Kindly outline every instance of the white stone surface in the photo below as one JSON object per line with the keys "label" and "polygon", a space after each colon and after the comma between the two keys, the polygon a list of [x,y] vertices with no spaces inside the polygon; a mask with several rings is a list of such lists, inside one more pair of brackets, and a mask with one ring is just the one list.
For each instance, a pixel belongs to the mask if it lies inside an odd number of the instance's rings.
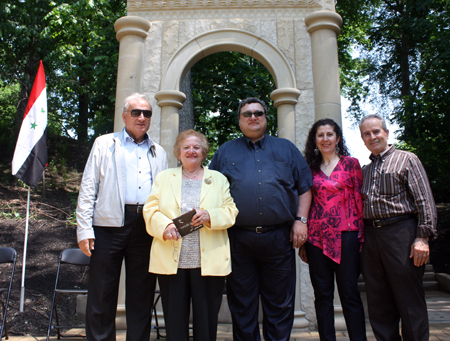
{"label": "white stone surface", "polygon": [[[277,90],[284,94],[277,97],[284,99],[276,106],[283,126],[278,127],[303,151],[309,129],[319,115],[326,115],[330,109],[335,117],[338,113],[337,107],[339,103],[335,100],[331,101],[334,107],[329,108],[328,101],[324,101],[324,105],[315,103],[317,91],[321,92],[323,87],[314,86],[318,70],[313,69],[313,46],[322,60],[320,65],[325,65],[323,59],[335,60],[338,51],[330,51],[336,40],[334,34],[325,33],[331,44],[321,44],[320,39],[312,38],[304,19],[317,11],[325,9],[315,22],[327,22],[330,12],[334,12],[334,0],[182,0],[162,1],[146,0],[134,1],[128,0],[128,14],[146,19],[151,22],[151,28],[145,41],[143,51],[143,66],[138,65],[137,70],[141,69],[141,92],[146,93],[153,108],[152,122],[149,132],[152,139],[166,148],[169,158],[171,158],[171,147],[178,133],[177,116],[183,101],[179,88],[185,75],[192,65],[205,56],[219,51],[232,50],[250,55],[262,62],[272,74],[277,84]],[[309,277],[308,265],[297,259],[297,291],[295,323],[298,328],[309,326],[312,330],[315,326],[314,296]],[[326,90],[333,96],[339,92],[337,65],[328,65],[327,73],[334,81],[332,91]],[[292,90],[300,91],[300,97],[283,101],[287,94],[292,94]],[[228,321],[226,309],[221,314],[221,319]],[[163,111],[158,103],[163,97],[165,101]],[[325,55],[320,53],[321,45],[326,47]],[[321,31],[316,37],[324,36]],[[312,39],[317,39],[313,45]]]}

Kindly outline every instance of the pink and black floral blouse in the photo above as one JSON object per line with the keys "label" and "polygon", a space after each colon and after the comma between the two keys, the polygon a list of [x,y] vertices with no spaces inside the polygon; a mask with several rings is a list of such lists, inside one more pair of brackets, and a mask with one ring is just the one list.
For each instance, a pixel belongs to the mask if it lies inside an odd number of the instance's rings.
{"label": "pink and black floral blouse", "polygon": [[364,226],[362,213],[363,205],[363,201],[361,193],[362,181],[362,173],[359,161],[355,158],[347,156],[342,156],[330,176],[330,177],[320,170],[317,172],[312,169],[313,183],[312,190],[313,198],[309,214],[308,225],[308,242],[322,249],[324,254],[340,265],[341,257],[341,233],[344,231],[358,231],[358,240],[362,243],[364,240]]}

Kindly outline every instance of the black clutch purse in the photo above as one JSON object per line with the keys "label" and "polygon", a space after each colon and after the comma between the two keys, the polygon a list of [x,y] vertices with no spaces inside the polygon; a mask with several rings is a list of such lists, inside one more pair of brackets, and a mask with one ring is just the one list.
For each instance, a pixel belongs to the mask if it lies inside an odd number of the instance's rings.
{"label": "black clutch purse", "polygon": [[174,223],[179,233],[182,237],[199,229],[203,227],[203,223],[197,226],[193,226],[191,222],[193,216],[195,215],[196,211],[197,210],[193,209],[192,210],[173,219],[173,223]]}

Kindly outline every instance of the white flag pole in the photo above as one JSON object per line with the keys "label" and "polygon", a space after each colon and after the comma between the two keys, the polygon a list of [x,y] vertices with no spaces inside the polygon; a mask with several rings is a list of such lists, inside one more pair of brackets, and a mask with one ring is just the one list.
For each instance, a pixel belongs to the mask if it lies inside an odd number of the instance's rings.
{"label": "white flag pole", "polygon": [[27,205],[26,220],[25,236],[24,243],[23,262],[22,271],[22,280],[21,284],[20,301],[20,312],[24,312],[24,307],[25,285],[25,274],[26,258],[27,250],[28,232],[29,220],[30,198],[30,192],[31,190],[29,186],[28,187]]}

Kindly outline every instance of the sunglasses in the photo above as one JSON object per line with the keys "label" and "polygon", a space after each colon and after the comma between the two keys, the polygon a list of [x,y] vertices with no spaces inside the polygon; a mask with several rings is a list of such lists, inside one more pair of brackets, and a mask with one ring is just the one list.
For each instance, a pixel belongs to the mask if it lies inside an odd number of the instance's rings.
{"label": "sunglasses", "polygon": [[136,117],[140,117],[141,113],[143,114],[145,118],[151,118],[152,116],[152,110],[136,109],[131,109],[133,110],[129,111],[131,115],[131,117],[138,118]]}
{"label": "sunglasses", "polygon": [[257,111],[253,112],[247,111],[246,112],[242,112],[241,115],[247,118],[252,117],[252,115],[255,115],[255,117],[260,117],[264,115],[264,112],[262,111]]}

